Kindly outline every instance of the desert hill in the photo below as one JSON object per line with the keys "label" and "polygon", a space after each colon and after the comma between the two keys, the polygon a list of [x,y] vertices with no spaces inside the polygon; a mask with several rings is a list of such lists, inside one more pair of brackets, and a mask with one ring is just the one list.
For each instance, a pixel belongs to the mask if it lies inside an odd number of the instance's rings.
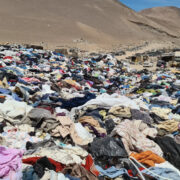
{"label": "desert hill", "polygon": [[[152,15],[151,10],[149,10],[138,13],[127,7],[116,0],[12,0],[0,0],[0,22],[1,26],[0,31],[0,41],[31,43],[38,43],[43,42],[55,45],[66,43],[72,43],[79,39],[85,40],[89,43],[108,45],[118,43],[135,42],[140,40],[177,39],[180,37],[180,33],[178,28],[180,25],[176,25],[174,22],[178,21],[179,23],[178,15],[174,12],[175,18],[172,23],[169,15],[166,20],[165,13],[162,22],[157,18]],[[176,9],[172,9],[170,13],[175,11],[180,11]]]}

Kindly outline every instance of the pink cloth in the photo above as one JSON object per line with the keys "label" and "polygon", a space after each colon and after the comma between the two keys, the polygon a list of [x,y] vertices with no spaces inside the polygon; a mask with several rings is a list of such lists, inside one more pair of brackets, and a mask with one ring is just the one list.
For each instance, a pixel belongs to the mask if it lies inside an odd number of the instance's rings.
{"label": "pink cloth", "polygon": [[29,83],[38,82],[40,82],[40,80],[36,78],[32,78],[24,77],[21,79]]}
{"label": "pink cloth", "polygon": [[11,171],[15,171],[15,172],[19,171],[22,167],[21,168],[22,162],[22,157],[24,152],[23,150],[13,149],[8,148],[0,146],[0,178],[2,178],[6,176],[8,176]]}

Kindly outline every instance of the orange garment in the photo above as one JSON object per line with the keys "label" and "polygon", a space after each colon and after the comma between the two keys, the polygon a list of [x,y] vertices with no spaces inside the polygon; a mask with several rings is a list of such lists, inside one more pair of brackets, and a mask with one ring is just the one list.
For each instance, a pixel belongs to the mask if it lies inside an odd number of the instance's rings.
{"label": "orange garment", "polygon": [[143,164],[148,166],[149,167],[154,167],[156,162],[156,164],[159,164],[165,162],[165,159],[164,159],[159,156],[155,154],[151,151],[144,151],[146,152],[137,153],[133,153],[129,156],[133,157],[138,161]]}

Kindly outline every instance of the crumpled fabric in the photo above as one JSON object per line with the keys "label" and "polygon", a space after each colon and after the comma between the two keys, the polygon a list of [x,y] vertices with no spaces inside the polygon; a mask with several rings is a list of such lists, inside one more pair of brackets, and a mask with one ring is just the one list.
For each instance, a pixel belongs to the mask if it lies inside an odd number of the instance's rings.
{"label": "crumpled fabric", "polygon": [[84,97],[75,97],[71,99],[66,100],[62,99],[60,99],[58,100],[62,103],[61,108],[64,109],[70,110],[75,107],[81,106],[83,105],[92,99],[95,99],[96,98],[95,94],[92,94],[88,92],[89,93],[86,93]]}
{"label": "crumpled fabric", "polygon": [[176,171],[180,176],[180,172],[177,168],[167,161],[163,162],[165,163],[155,164],[155,167],[166,168],[173,169],[171,170]]}
{"label": "crumpled fabric", "polygon": [[118,169],[113,166],[109,168],[104,170],[104,168],[103,170],[100,166],[96,166],[96,167],[100,172],[101,173],[100,176],[108,177],[112,179],[113,177],[113,179],[118,177],[122,177],[125,173],[128,177],[129,176],[128,171],[124,168]]}
{"label": "crumpled fabric", "polygon": [[[102,128],[97,120],[96,121],[93,117],[89,116],[84,116],[79,119],[78,120],[79,123],[84,124],[84,126],[87,126],[85,124],[88,124],[96,129],[98,133],[103,134],[107,134],[106,131],[106,129]],[[89,133],[90,132],[94,132],[92,130],[88,128]]]}
{"label": "crumpled fabric", "polygon": [[3,145],[10,148],[23,149],[25,150],[26,148],[26,142],[31,141],[29,142],[35,143],[41,141],[41,139],[35,136],[30,136],[27,132],[15,131],[8,131],[10,132],[6,131],[8,132],[3,132],[0,136],[1,137],[3,137],[4,141],[2,145]]}
{"label": "crumpled fabric", "polygon": [[143,151],[145,152],[137,153],[132,153],[130,156],[135,158],[136,160],[145,165],[149,167],[153,167],[156,165],[154,164],[159,164],[165,162],[165,158],[164,160],[163,158],[158,156],[159,155],[152,153],[154,152],[148,151]]}
{"label": "crumpled fabric", "polygon": [[24,124],[28,124],[39,129],[40,130],[44,131],[45,132],[49,132],[56,127],[59,123],[56,119],[51,113],[51,112],[45,109],[39,108],[35,108],[31,110],[28,114],[26,118],[23,122]]}
{"label": "crumpled fabric", "polygon": [[169,119],[168,115],[169,115],[170,112],[171,114],[171,109],[166,108],[154,107],[151,109],[151,112],[155,113],[157,115],[161,118],[165,120],[168,120]]}
{"label": "crumpled fabric", "polygon": [[[171,180],[178,180],[180,179],[180,175],[175,171],[171,169],[167,168],[153,167],[152,167],[147,170],[149,170],[148,172],[145,168],[142,172],[142,173],[148,175],[148,177],[151,176],[149,177],[153,177],[158,180],[162,180],[161,176],[162,177],[164,178],[162,179],[166,178],[164,179]],[[160,175],[161,177],[159,177]],[[158,175],[155,175],[156,174]]]}
{"label": "crumpled fabric", "polygon": [[39,180],[40,179],[36,173],[35,172],[33,167],[25,167],[27,168],[23,169],[23,178],[21,179],[26,180]]}
{"label": "crumpled fabric", "polygon": [[153,120],[147,112],[139,111],[141,110],[131,109],[131,113],[133,121],[134,120],[141,120],[145,123],[149,125],[151,125],[153,122]]}
{"label": "crumpled fabric", "polygon": [[180,144],[177,144],[174,139],[174,138],[167,136],[163,136],[165,137],[157,137],[155,138],[155,142],[160,146],[162,150],[164,155],[163,157],[173,165],[180,170]]}
{"label": "crumpled fabric", "polygon": [[86,160],[85,164],[81,164],[85,169],[89,171],[96,176],[99,176],[100,173],[99,172],[96,168],[92,157],[89,153],[87,157],[86,156]]}
{"label": "crumpled fabric", "polygon": [[179,122],[174,120],[168,120],[163,122],[162,122],[159,124],[155,126],[159,129],[167,130],[166,131],[170,133],[177,131],[178,129]]}
{"label": "crumpled fabric", "polygon": [[75,123],[75,129],[79,137],[80,137],[84,140],[82,141],[86,141],[87,143],[87,144],[92,142],[93,140],[93,135],[89,133],[87,129],[83,127],[81,123]]}
{"label": "crumpled fabric", "polygon": [[[3,177],[3,180],[12,180],[10,179],[15,180],[21,180],[23,178],[23,174],[21,169],[17,171],[10,171],[8,175],[9,176]],[[28,180],[28,179],[27,178],[27,180]]]}
{"label": "crumpled fabric", "polygon": [[0,178],[2,178],[6,176],[11,172],[9,171],[13,171],[15,172],[21,170],[22,166],[22,162],[21,164],[23,154],[24,152],[23,150],[13,149],[8,148],[1,146],[0,147]]}
{"label": "crumpled fabric", "polygon": [[[46,171],[44,175],[41,179],[42,180],[69,180],[69,178],[65,177],[65,175],[61,173],[56,173],[55,171],[51,170],[50,171]],[[79,180],[78,178],[77,180]]]}
{"label": "crumpled fabric", "polygon": [[60,116],[58,117],[57,118],[57,122],[58,120],[60,124],[53,129],[51,133],[51,135],[57,137],[62,136],[64,138],[68,135],[70,135],[74,143],[80,145],[85,145],[89,143],[88,139],[87,141],[79,136],[76,130],[74,122],[68,117],[66,116]]}
{"label": "crumpled fabric", "polygon": [[114,115],[115,116],[121,117],[122,119],[122,117],[125,118],[130,118],[131,116],[131,112],[129,107],[119,106],[114,106],[112,107],[111,107],[108,113],[110,113]]}
{"label": "crumpled fabric", "polygon": [[72,176],[79,178],[82,180],[98,180],[98,178],[88,171],[83,167],[77,164],[76,165],[72,165],[68,166],[67,167],[63,169],[62,173],[65,174],[66,174],[66,173],[71,175]]}
{"label": "crumpled fabric", "polygon": [[157,133],[157,130],[153,128],[150,128],[140,120],[136,120],[132,121],[128,120],[125,120],[125,121],[116,126],[112,132],[112,135],[118,135],[121,137],[125,147],[126,151],[130,154],[133,152],[140,152],[147,151],[149,150],[158,155],[162,157],[163,153],[161,149],[156,143],[151,140],[147,138],[147,136],[154,137],[156,137]]}
{"label": "crumpled fabric", "polygon": [[35,128],[27,124],[22,124],[15,127],[17,128],[17,129],[22,132],[28,132],[26,133],[34,132]]}
{"label": "crumpled fabric", "polygon": [[175,120],[180,122],[180,115],[178,114],[174,114],[170,113],[169,115],[169,119]]}
{"label": "crumpled fabric", "polygon": [[101,105],[103,107],[111,107],[115,105],[122,105],[126,107],[134,108],[135,109],[139,109],[139,107],[134,101],[129,98],[125,96],[121,96],[117,94],[107,95],[109,94],[103,94],[96,97],[96,99],[93,99],[87,102],[84,106],[89,105]]}
{"label": "crumpled fabric", "polygon": [[105,165],[109,164],[113,164],[118,161],[119,158],[126,158],[128,155],[120,138],[116,138],[107,136],[104,138],[98,138],[94,139],[94,141],[90,144],[88,149],[89,151],[95,159],[96,164],[100,165],[101,166],[105,164]]}
{"label": "crumpled fabric", "polygon": [[116,105],[128,107],[135,109],[140,109],[136,102],[125,96],[121,96],[117,94],[107,95],[109,94],[104,93],[104,94],[97,96],[96,99],[93,99],[89,101],[85,104],[76,108],[71,109],[71,117],[73,120],[75,116],[77,111],[81,110],[82,109],[87,106],[90,106],[95,105],[99,107],[106,108],[110,108]]}
{"label": "crumpled fabric", "polygon": [[28,103],[24,102],[20,102],[13,100],[7,100],[3,103],[0,103],[0,110],[1,116],[0,118],[5,120],[11,124],[13,125],[20,124],[21,124],[23,120],[31,110],[33,108],[30,106],[26,104]]}
{"label": "crumpled fabric", "polygon": [[74,164],[79,164],[83,163],[88,154],[85,150],[77,146],[74,146],[68,145],[64,147],[62,148],[64,149],[54,148],[50,148],[52,147],[46,148],[40,148],[31,155],[22,156],[24,157],[22,158],[37,157],[42,157],[47,156],[45,157],[51,158],[59,162],[60,162],[65,165]]}

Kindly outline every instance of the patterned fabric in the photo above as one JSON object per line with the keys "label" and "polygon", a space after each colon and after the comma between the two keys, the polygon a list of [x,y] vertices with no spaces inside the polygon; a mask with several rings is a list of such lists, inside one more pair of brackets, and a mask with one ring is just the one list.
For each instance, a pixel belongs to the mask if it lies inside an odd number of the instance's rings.
{"label": "patterned fabric", "polygon": [[159,146],[154,142],[151,140],[147,138],[147,136],[154,137],[157,135],[157,130],[153,128],[150,128],[140,120],[136,120],[132,121],[128,120],[125,120],[125,121],[116,126],[112,133],[113,134],[117,134],[122,137],[122,140],[124,144],[125,148],[130,155],[133,152],[140,152],[147,151],[149,150],[158,155],[162,157],[163,153]]}

